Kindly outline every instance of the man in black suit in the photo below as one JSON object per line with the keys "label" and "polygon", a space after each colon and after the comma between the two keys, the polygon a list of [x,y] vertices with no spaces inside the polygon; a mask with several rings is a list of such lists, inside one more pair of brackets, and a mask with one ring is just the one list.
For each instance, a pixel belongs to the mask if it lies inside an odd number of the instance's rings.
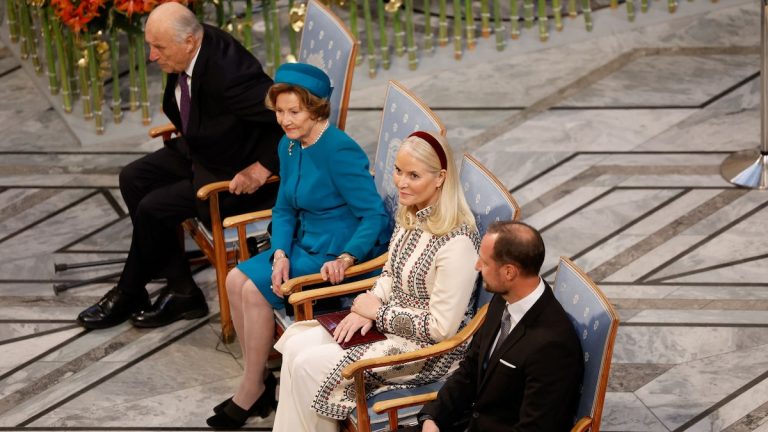
{"label": "man in black suit", "polygon": [[[178,224],[189,217],[199,217],[209,223],[208,204],[196,199],[196,192],[201,186],[215,181],[230,180],[230,195],[224,197],[221,206],[225,214],[271,208],[276,196],[277,185],[264,185],[267,178],[278,170],[277,145],[283,132],[276,122],[274,114],[265,107],[263,101],[272,81],[263,71],[259,62],[240,44],[228,34],[216,28],[201,24],[190,10],[178,3],[170,2],[159,6],[148,16],[144,35],[150,48],[150,60],[155,61],[168,76],[163,102],[163,111],[183,135],[165,143],[164,147],[127,165],[120,173],[120,189],[133,223],[132,243],[119,283],[97,303],[80,313],[77,322],[88,328],[106,328],[123,322],[130,317],[134,325],[141,327],[158,327],[182,318],[191,319],[207,315],[208,309],[205,297],[194,281],[178,235]],[[168,286],[151,307],[145,285],[155,277],[166,277]]]}
{"label": "man in black suit", "polygon": [[467,356],[441,389],[436,400],[426,405],[419,414],[421,431],[538,431],[561,432],[570,430],[573,425],[583,371],[582,353],[579,340],[568,317],[549,287],[538,275],[543,262],[545,249],[541,235],[533,228],[520,222],[498,222],[490,226],[482,240],[476,269],[482,273],[485,290],[495,294],[489,305],[487,318],[473,339]]}

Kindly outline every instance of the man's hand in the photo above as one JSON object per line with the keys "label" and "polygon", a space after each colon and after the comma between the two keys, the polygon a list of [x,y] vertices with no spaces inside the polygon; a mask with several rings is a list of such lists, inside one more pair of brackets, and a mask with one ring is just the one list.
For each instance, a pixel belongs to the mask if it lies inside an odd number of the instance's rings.
{"label": "man's hand", "polygon": [[254,192],[263,185],[272,173],[257,161],[236,174],[230,182],[229,188],[229,192],[236,195],[245,194],[250,194]]}
{"label": "man's hand", "polygon": [[433,420],[427,420],[423,423],[421,431],[424,432],[439,432],[439,428]]}

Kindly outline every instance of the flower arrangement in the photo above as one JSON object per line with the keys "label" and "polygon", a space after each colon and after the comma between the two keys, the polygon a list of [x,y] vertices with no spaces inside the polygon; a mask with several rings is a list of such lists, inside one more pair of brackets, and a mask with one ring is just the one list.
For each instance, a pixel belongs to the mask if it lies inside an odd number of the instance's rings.
{"label": "flower arrangement", "polygon": [[157,0],[115,0],[113,5],[114,9],[130,18],[135,14],[144,15],[150,13],[157,5],[162,3]]}
{"label": "flower arrangement", "polygon": [[[215,24],[233,34],[251,51],[256,51],[253,40],[253,14],[260,9],[249,0],[245,0],[245,12],[236,13],[233,0],[0,0],[4,2],[11,42],[19,44],[20,58],[31,61],[37,74],[47,72],[51,94],[60,95],[64,112],[72,112],[77,101],[81,104],[85,119],[94,119],[97,133],[105,133],[103,111],[105,80],[111,80],[113,123],[122,122],[122,102],[119,82],[121,74],[119,41],[127,39],[128,47],[129,110],[141,110],[142,124],[151,124],[143,27],[144,18],[158,5],[170,1],[190,5],[202,21],[207,7],[215,13]],[[375,78],[378,68],[389,69],[392,55],[407,58],[409,69],[417,69],[420,55],[433,53],[436,46],[445,47],[452,41],[454,58],[461,60],[465,50],[474,50],[478,37],[485,39],[495,35],[496,50],[503,51],[509,39],[519,39],[523,32],[538,27],[538,37],[543,43],[549,39],[550,25],[559,32],[564,29],[563,15],[575,18],[581,14],[587,31],[593,28],[592,0],[449,0],[423,0],[418,4],[413,0],[361,0],[323,0],[330,8],[343,9],[351,30],[361,47],[355,60],[358,65],[367,57],[369,75]],[[283,61],[296,61],[298,51],[297,35],[303,26],[306,10],[304,0],[260,0],[264,34],[258,57],[264,61],[266,71],[271,74]],[[628,20],[635,20],[635,0],[625,2]],[[278,1],[287,1],[287,19],[280,19]],[[666,0],[666,7],[671,14],[678,8],[678,0]],[[640,12],[648,12],[651,2],[640,0]],[[281,46],[281,38],[287,30],[287,48]],[[618,8],[620,0],[611,0],[607,7]],[[416,24],[416,15],[421,15],[422,21]],[[502,14],[502,4],[509,6]],[[44,56],[37,55],[41,46]]]}
{"label": "flower arrangement", "polygon": [[105,7],[107,0],[50,0],[50,4],[54,12],[61,22],[69,27],[76,34],[80,33],[91,21],[100,16],[99,10]]}

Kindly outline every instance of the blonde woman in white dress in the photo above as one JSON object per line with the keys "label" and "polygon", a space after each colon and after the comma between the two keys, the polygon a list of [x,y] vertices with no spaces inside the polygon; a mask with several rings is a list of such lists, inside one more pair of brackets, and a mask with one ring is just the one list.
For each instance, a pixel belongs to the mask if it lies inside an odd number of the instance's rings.
{"label": "blonde woman in white dress", "polygon": [[[274,347],[283,354],[278,407],[273,431],[307,431],[318,432],[338,430],[338,420],[344,419],[355,407],[354,382],[341,377],[342,368],[356,360],[413,351],[436,343],[453,335],[469,320],[472,313],[471,299],[477,275],[475,268],[479,239],[473,216],[463,196],[451,150],[444,139],[437,134],[418,131],[408,137],[402,144],[396,157],[394,181],[399,193],[399,207],[396,217],[396,225],[389,247],[389,258],[372,290],[356,296],[350,313],[331,335],[314,320],[297,323],[289,327]],[[413,387],[438,380],[454,370],[463,356],[463,349],[434,359],[369,371],[367,382],[375,385],[368,390],[369,396],[391,388]],[[336,341],[347,340],[357,331],[366,332],[374,325],[388,337],[384,340],[342,349]]]}

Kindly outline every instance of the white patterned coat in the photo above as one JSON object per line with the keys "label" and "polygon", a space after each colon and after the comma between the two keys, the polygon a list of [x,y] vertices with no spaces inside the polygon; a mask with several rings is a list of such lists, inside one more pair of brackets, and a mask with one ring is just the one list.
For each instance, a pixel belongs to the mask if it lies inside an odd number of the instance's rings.
{"label": "white patterned coat", "polygon": [[[387,335],[387,340],[356,346],[344,351],[334,367],[323,380],[315,396],[312,408],[320,415],[343,420],[355,407],[354,381],[341,378],[343,367],[358,360],[413,351],[436,343],[453,335],[470,319],[473,311],[471,300],[477,274],[474,269],[479,245],[479,236],[473,228],[462,226],[445,235],[435,236],[420,229],[407,230],[396,225],[389,249],[389,258],[372,291],[383,303],[377,314],[376,327]],[[366,374],[367,397],[389,389],[413,387],[439,380],[454,370],[465,353],[466,347],[435,358],[407,364],[376,369]],[[416,215],[421,221],[429,215],[432,208],[425,208]]]}

